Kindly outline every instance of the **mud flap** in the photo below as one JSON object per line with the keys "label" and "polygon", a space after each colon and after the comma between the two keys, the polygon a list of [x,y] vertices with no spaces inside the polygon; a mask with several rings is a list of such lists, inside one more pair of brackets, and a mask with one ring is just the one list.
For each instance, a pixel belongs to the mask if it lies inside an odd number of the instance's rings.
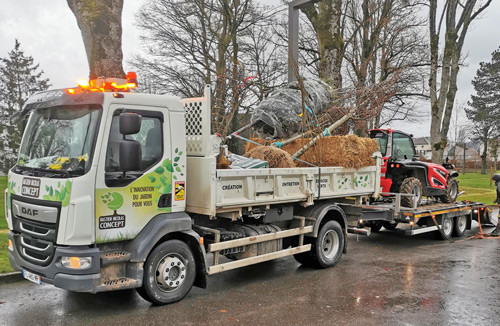
{"label": "mud flap", "polygon": [[499,206],[488,206],[484,211],[483,209],[483,214],[480,214],[480,219],[482,226],[488,226],[497,227],[497,231],[498,229],[498,222],[499,212],[500,210]]}

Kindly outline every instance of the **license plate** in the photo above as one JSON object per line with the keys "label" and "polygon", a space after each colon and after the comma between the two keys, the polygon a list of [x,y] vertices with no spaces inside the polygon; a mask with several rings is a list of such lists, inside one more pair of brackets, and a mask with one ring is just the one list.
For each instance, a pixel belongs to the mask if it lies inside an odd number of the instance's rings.
{"label": "license plate", "polygon": [[22,270],[22,274],[24,278],[30,281],[38,284],[41,285],[41,278],[40,276],[25,270]]}

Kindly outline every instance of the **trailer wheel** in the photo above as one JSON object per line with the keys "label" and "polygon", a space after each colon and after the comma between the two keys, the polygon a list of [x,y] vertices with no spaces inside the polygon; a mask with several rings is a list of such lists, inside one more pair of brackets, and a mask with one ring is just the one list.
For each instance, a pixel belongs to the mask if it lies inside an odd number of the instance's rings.
{"label": "trailer wheel", "polygon": [[447,182],[446,189],[446,194],[438,197],[444,203],[454,203],[458,195],[458,182],[455,177],[450,177]]}
{"label": "trailer wheel", "polygon": [[344,246],[344,233],[340,225],[337,221],[329,221],[324,224],[319,232],[318,236],[313,244],[313,248],[311,249],[316,267],[325,268],[333,267],[341,258]]}
{"label": "trailer wheel", "polygon": [[371,228],[371,232],[377,233],[378,232],[379,232],[383,225],[383,223],[379,222],[370,222],[372,223],[368,226]]}
{"label": "trailer wheel", "polygon": [[397,227],[398,223],[384,222],[383,223],[383,227],[388,230],[395,230]]}
{"label": "trailer wheel", "polygon": [[441,227],[441,231],[443,232],[438,231],[436,235],[438,239],[448,240],[450,239],[453,232],[454,227],[453,226],[453,219],[450,217],[443,217],[442,220]]}
{"label": "trailer wheel", "polygon": [[172,303],[180,300],[189,293],[193,285],[196,274],[195,260],[191,251],[187,244],[178,240],[169,240],[158,245],[150,254],[145,262],[144,269],[143,286],[136,291],[146,300],[156,305],[162,305]]}
{"label": "trailer wheel", "polygon": [[[404,179],[400,187],[399,192],[405,194],[412,194],[417,196],[416,200],[418,206],[422,199],[423,191],[422,184],[418,178],[412,177]],[[414,202],[413,197],[407,196],[401,196],[401,205],[407,207],[413,207]]]}
{"label": "trailer wheel", "polygon": [[463,216],[459,216],[455,217],[454,222],[453,236],[458,237],[462,237],[464,234],[466,229],[467,223],[467,216],[461,215]]}

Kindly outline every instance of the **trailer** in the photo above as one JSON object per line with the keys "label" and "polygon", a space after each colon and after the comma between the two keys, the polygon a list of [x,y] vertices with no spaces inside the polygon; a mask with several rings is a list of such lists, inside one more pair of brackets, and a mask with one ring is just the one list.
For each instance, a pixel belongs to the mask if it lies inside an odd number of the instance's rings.
{"label": "trailer", "polygon": [[[457,237],[462,237],[466,230],[470,230],[472,225],[472,221],[476,221],[480,224],[486,226],[497,226],[498,222],[498,208],[492,208],[483,203],[466,201],[450,203],[440,203],[433,199],[423,200],[417,207],[417,200],[412,200],[414,207],[406,207],[401,204],[401,199],[405,196],[412,196],[411,194],[391,193],[380,193],[386,197],[382,202],[378,202],[368,203],[364,205],[356,205],[349,208],[348,214],[354,216],[358,216],[358,220],[352,224],[355,228],[367,228],[372,232],[377,232],[383,227],[388,230],[396,230],[399,225],[407,225],[399,230],[408,236],[412,236],[430,232],[435,232],[437,239],[449,240],[452,236]],[[391,202],[387,204],[387,197],[393,198]]]}

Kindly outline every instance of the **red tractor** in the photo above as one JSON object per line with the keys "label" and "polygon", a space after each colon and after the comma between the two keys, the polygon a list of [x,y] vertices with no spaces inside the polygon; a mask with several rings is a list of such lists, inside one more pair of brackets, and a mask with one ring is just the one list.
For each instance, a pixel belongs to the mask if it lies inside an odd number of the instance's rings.
{"label": "red tractor", "polygon": [[[458,182],[456,179],[458,172],[451,170],[455,167],[451,164],[441,165],[419,161],[413,142],[412,136],[403,132],[389,129],[374,129],[368,131],[369,136],[377,141],[382,155],[384,163],[381,170],[382,175],[381,180],[382,191],[386,193],[399,193],[414,194],[416,198],[416,204],[419,204],[423,196],[438,198],[444,203],[451,203],[455,201],[458,195]],[[408,207],[413,207],[414,201],[412,196],[403,196],[401,199],[401,205]]]}

